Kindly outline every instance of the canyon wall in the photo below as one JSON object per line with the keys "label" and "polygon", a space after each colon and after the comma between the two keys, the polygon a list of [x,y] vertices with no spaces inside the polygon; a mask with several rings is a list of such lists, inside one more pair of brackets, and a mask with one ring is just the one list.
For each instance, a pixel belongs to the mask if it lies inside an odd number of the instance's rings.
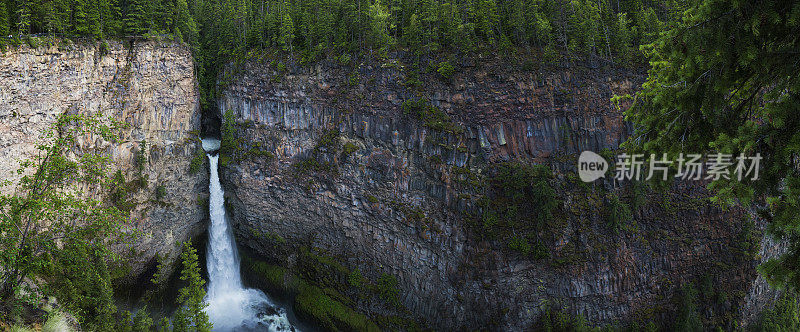
{"label": "canyon wall", "polygon": [[[117,144],[100,141],[81,141],[80,147],[106,152],[113,158],[113,170],[120,170],[128,183],[138,183],[123,197],[132,217],[126,231],[140,233],[130,250],[123,251],[133,270],[130,276],[152,277],[141,273],[155,268],[157,254],[167,257],[177,257],[180,241],[185,241],[203,232],[206,213],[202,201],[207,192],[207,173],[203,165],[205,159],[199,143],[200,113],[197,87],[191,55],[187,47],[170,42],[132,40],[99,42],[43,39],[32,38],[32,42],[40,45],[24,45],[6,50],[0,57],[0,170],[3,180],[17,181],[20,177],[16,172],[18,161],[31,157],[37,152],[36,145],[58,116],[69,111],[111,117],[129,125],[121,134],[121,141]],[[190,172],[190,162],[199,155],[199,160],[195,173]],[[1,189],[13,191],[13,185]]]}
{"label": "canyon wall", "polygon": [[[776,249],[761,242],[763,224],[749,221],[748,212],[739,208],[721,209],[708,201],[710,194],[697,184],[678,183],[668,190],[643,189],[634,195],[635,187],[608,179],[586,186],[576,179],[575,164],[580,151],[615,149],[632,131],[610,99],[615,94],[630,93],[644,78],[629,71],[587,64],[534,64],[489,58],[457,61],[455,77],[444,78],[433,69],[413,69],[397,60],[348,64],[328,60],[312,66],[285,65],[279,61],[252,60],[236,70],[229,68],[219,101],[221,117],[234,121],[228,132],[236,150],[221,171],[238,243],[268,262],[297,270],[308,264],[301,253],[310,250],[374,281],[387,274],[397,278],[399,308],[364,299],[358,290],[338,289],[349,302],[372,318],[396,313],[441,330],[496,328],[519,330],[535,326],[549,309],[582,316],[592,325],[654,321],[669,327],[683,286],[693,284],[700,292],[700,314],[707,323],[728,328],[751,321],[757,309],[776,295],[754,271],[764,252]],[[479,201],[494,166],[504,161],[548,165],[554,174],[550,182],[560,197],[545,244],[547,257],[533,257],[510,250],[504,240],[481,235]],[[403,102],[423,97],[453,120],[437,124],[404,111]],[[615,197],[631,202],[632,216],[620,229],[609,226],[607,205]]]}

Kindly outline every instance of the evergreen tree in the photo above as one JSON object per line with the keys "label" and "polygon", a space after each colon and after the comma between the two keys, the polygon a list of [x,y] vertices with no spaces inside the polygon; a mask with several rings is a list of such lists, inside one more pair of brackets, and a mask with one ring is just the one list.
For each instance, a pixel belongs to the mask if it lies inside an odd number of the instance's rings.
{"label": "evergreen tree", "polygon": [[4,2],[0,0],[0,37],[4,37],[8,35],[10,31],[9,26],[9,16]]}
{"label": "evergreen tree", "polygon": [[[589,0],[505,0],[440,1],[436,0],[314,0],[298,1],[276,0],[54,0],[43,2],[28,0],[5,0],[8,30],[22,33],[63,32],[103,38],[126,35],[173,34],[177,39],[190,41],[200,74],[209,75],[217,70],[209,67],[211,62],[226,61],[252,48],[280,47],[290,52],[298,48],[305,58],[314,58],[328,48],[353,54],[368,49],[380,49],[390,45],[401,44],[419,54],[435,52],[444,47],[454,51],[470,51],[477,47],[506,49],[512,45],[543,47],[555,55],[555,40],[563,48],[579,53],[594,52],[611,54],[621,52],[629,45],[634,52],[639,41],[652,41],[663,25],[658,16],[675,17],[673,10],[684,10],[692,0],[671,0],[665,4],[646,6],[637,1]],[[627,34],[615,35],[620,26],[616,12],[627,13],[629,29],[636,37],[628,42]],[[623,40],[627,44],[612,48],[612,44]],[[630,12],[619,10],[627,7]]]}
{"label": "evergreen tree", "polygon": [[686,12],[682,21],[675,28],[662,32],[656,41],[644,48],[651,65],[648,78],[626,115],[638,130],[627,144],[630,149],[675,155],[682,152],[701,153],[711,150],[736,156],[761,156],[759,178],[752,182],[752,176],[716,180],[708,186],[718,192],[714,200],[722,204],[739,203],[746,207],[756,199],[763,200],[758,214],[768,222],[768,231],[777,237],[789,240],[790,248],[787,253],[762,265],[760,269],[772,285],[800,289],[800,213],[800,170],[796,162],[800,148],[800,118],[796,115],[800,106],[800,78],[797,74],[797,55],[800,51],[800,1],[709,0]]}
{"label": "evergreen tree", "polygon": [[572,52],[593,52],[597,46],[600,17],[600,12],[592,0],[572,0],[571,5],[572,11],[569,17],[569,35],[568,50]]}
{"label": "evergreen tree", "polygon": [[100,24],[100,14],[97,6],[97,2],[93,0],[75,0],[74,11],[75,23],[74,32],[79,35],[100,36],[101,29]]}
{"label": "evergreen tree", "polygon": [[119,0],[100,0],[97,1],[99,13],[100,35],[103,37],[118,36],[122,31],[122,23],[121,10]]}
{"label": "evergreen tree", "polygon": [[176,14],[175,0],[166,0],[156,1],[150,0],[154,5],[154,24],[159,33],[170,33],[174,32],[174,21]]}
{"label": "evergreen tree", "polygon": [[637,12],[635,12],[636,16],[637,25],[639,28],[638,32],[640,33],[639,40],[641,44],[648,44],[657,38],[660,32],[661,32],[662,24],[652,7],[643,8]]}
{"label": "evergreen tree", "polygon": [[148,17],[148,6],[145,0],[130,0],[125,8],[124,27],[125,33],[131,35],[141,35],[145,33],[149,30]]}
{"label": "evergreen tree", "polygon": [[438,50],[440,46],[438,40],[439,35],[438,22],[438,7],[437,2],[430,0],[421,0],[418,4],[418,18],[422,27],[422,34],[421,38],[424,49],[429,52],[434,52]]}
{"label": "evergreen tree", "polygon": [[198,41],[198,28],[189,10],[186,0],[176,0],[175,19],[174,17],[175,25],[175,29],[174,33],[181,35],[182,39],[192,45],[193,49],[197,47],[195,45]]}
{"label": "evergreen tree", "polygon": [[499,36],[496,34],[499,21],[499,16],[497,12],[497,3],[493,0],[477,0],[476,19],[476,31],[488,44],[492,45],[499,40]]}
{"label": "evergreen tree", "polygon": [[47,32],[52,33],[64,32],[69,30],[71,23],[71,14],[72,10],[71,5],[71,1],[59,0],[53,0],[53,1],[41,4],[42,7],[39,11],[43,14],[42,21],[38,25]]}
{"label": "evergreen tree", "polygon": [[633,49],[633,45],[636,32],[629,27],[631,22],[626,13],[619,13],[613,30],[613,39],[614,51],[622,63],[629,63],[635,56],[637,51]]}
{"label": "evergreen tree", "polygon": [[293,42],[295,37],[295,30],[292,18],[289,14],[289,7],[288,2],[285,1],[281,20],[280,29],[280,37],[279,42],[285,51],[292,51]]}
{"label": "evergreen tree", "polygon": [[416,54],[420,54],[422,51],[422,27],[420,22],[416,14],[412,14],[410,18],[409,24],[405,31],[405,37],[406,43],[412,51]]}
{"label": "evergreen tree", "polygon": [[17,29],[18,33],[23,35],[31,32],[31,0],[18,0],[17,5],[16,13],[17,17]]}
{"label": "evergreen tree", "polygon": [[546,45],[551,45],[553,37],[553,27],[551,21],[552,14],[544,1],[533,1],[529,3],[529,7],[528,14],[529,12],[528,22],[530,26],[529,29],[533,39],[537,42],[539,46]]}
{"label": "evergreen tree", "polygon": [[391,37],[388,30],[389,18],[389,12],[387,8],[381,4],[380,0],[379,0],[370,6],[370,11],[371,31],[371,44],[377,46],[378,48],[392,44]]}
{"label": "evergreen tree", "polygon": [[204,310],[206,306],[204,299],[206,293],[204,288],[205,282],[202,278],[196,250],[188,243],[184,243],[181,255],[182,267],[180,279],[186,283],[186,286],[180,289],[177,300],[180,307],[176,312],[173,318],[173,331],[191,331],[206,332],[211,331],[212,326],[207,315]]}

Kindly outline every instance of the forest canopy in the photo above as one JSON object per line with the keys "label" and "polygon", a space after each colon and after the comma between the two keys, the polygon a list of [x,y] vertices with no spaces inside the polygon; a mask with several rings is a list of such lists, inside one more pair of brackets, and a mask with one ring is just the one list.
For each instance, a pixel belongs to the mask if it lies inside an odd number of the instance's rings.
{"label": "forest canopy", "polygon": [[59,34],[105,38],[132,36],[170,34],[199,47],[200,42],[223,53],[239,52],[251,48],[279,47],[289,51],[316,53],[331,50],[342,52],[379,51],[394,46],[405,46],[416,52],[433,52],[441,50],[469,51],[484,46],[505,48],[517,45],[597,54],[609,58],[630,59],[638,45],[652,40],[667,22],[675,20],[688,6],[686,0],[654,1],[628,0],[562,0],[558,1],[528,0],[418,0],[305,0],[301,1],[247,0],[65,0],[42,1],[21,0],[0,0],[0,35]]}

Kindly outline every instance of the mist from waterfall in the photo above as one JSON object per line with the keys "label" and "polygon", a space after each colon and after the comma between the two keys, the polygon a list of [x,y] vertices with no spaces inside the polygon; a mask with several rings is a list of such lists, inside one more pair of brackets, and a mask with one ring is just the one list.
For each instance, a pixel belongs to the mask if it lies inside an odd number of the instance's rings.
{"label": "mist from waterfall", "polygon": [[285,309],[279,307],[272,303],[264,293],[256,289],[248,289],[243,287],[240,273],[240,263],[235,243],[226,213],[224,203],[224,192],[219,181],[218,170],[218,155],[211,153],[219,149],[220,141],[213,139],[204,139],[202,142],[210,163],[209,205],[210,213],[209,239],[207,255],[207,266],[209,277],[209,281],[207,293],[205,300],[208,305],[206,309],[215,331],[288,331],[295,330],[289,322]]}

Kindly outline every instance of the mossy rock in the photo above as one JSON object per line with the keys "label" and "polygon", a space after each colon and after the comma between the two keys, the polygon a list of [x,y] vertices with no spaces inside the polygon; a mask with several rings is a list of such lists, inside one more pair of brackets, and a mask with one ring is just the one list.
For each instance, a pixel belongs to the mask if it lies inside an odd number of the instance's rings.
{"label": "mossy rock", "polygon": [[337,331],[380,331],[378,326],[363,314],[358,312],[327,295],[324,290],[306,283],[302,283],[300,292],[295,299],[294,308],[296,314],[306,320],[313,322],[326,330]]}
{"label": "mossy rock", "polygon": [[266,289],[270,292],[284,294],[296,294],[293,307],[297,316],[328,331],[380,331],[379,327],[365,315],[354,310],[342,302],[349,302],[347,298],[332,289],[323,289],[295,276],[285,268],[259,261],[242,254],[242,265],[245,270],[256,278],[258,287]]}

